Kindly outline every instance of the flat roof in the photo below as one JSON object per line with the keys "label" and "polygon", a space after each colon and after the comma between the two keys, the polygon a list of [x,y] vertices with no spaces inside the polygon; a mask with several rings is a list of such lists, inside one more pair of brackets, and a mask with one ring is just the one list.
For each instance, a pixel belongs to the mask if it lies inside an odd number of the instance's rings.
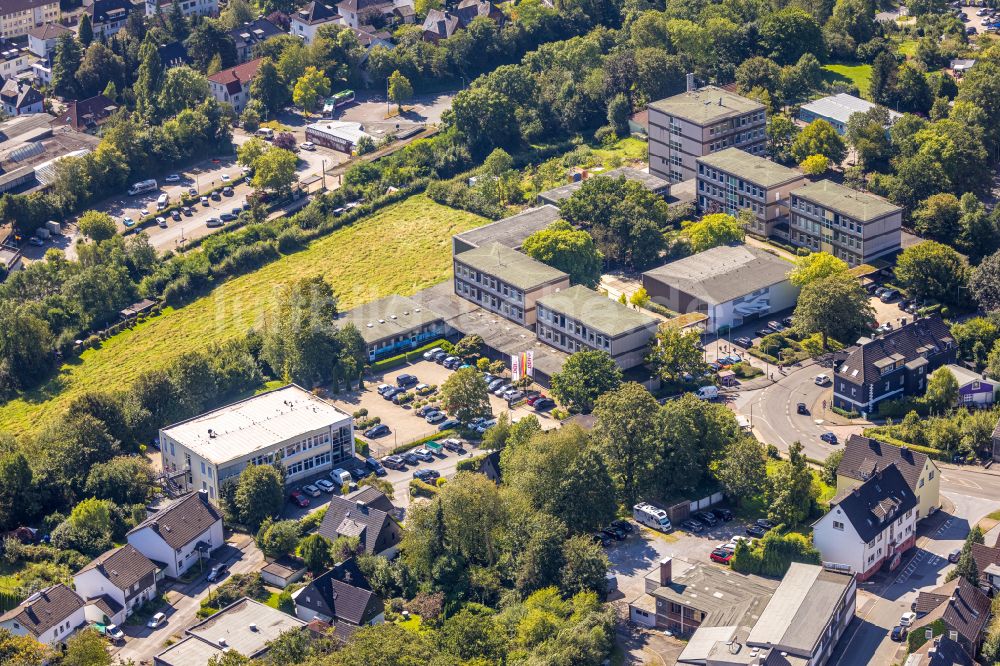
{"label": "flat roof", "polygon": [[803,173],[795,169],[789,168],[767,159],[753,155],[737,148],[727,148],[727,149],[698,158],[697,162],[718,169],[765,188],[774,187],[806,177]]}
{"label": "flat roof", "polygon": [[852,575],[829,571],[820,566],[793,562],[748,636],[747,645],[774,646],[798,652],[811,653],[821,638],[830,619],[837,611],[841,599],[854,580]]}
{"label": "flat roof", "polygon": [[194,636],[188,636],[155,656],[156,663],[168,666],[205,666],[214,657],[223,655],[222,649]]}
{"label": "flat roof", "polygon": [[609,298],[605,295],[580,285],[576,285],[542,297],[536,303],[559,312],[609,336],[616,337],[641,328],[657,325],[657,320],[651,317]]}
{"label": "flat roof", "polygon": [[714,86],[707,86],[697,90],[683,93],[647,104],[649,108],[689,121],[702,126],[734,116],[765,109],[764,105],[756,101]]}
{"label": "flat roof", "polygon": [[402,335],[421,327],[442,320],[441,316],[407,297],[396,295],[390,295],[357,307],[340,315],[337,320],[338,327],[353,323],[367,344],[372,344],[390,337]]}
{"label": "flat roof", "polygon": [[661,282],[708,303],[719,304],[731,301],[752,292],[786,281],[793,267],[791,263],[764,250],[746,245],[719,246],[647,271],[643,275]]}
{"label": "flat roof", "polygon": [[[854,113],[864,113],[877,106],[866,100],[844,93],[840,93],[818,99],[802,105],[801,110],[810,112],[815,115],[833,119],[845,125]],[[894,122],[902,115],[889,109],[890,122]]]}
{"label": "flat roof", "polygon": [[333,137],[348,140],[356,144],[363,137],[375,138],[365,132],[361,123],[346,121],[331,121],[327,120],[308,125],[306,129]]}
{"label": "flat roof", "polygon": [[288,614],[248,598],[242,598],[187,630],[187,634],[214,645],[219,645],[220,640],[224,640],[226,646],[246,656],[252,657],[266,647],[266,643],[275,639],[284,632],[305,627],[306,622]]}
{"label": "flat roof", "polygon": [[[667,192],[670,187],[670,182],[643,170],[630,167],[621,167],[605,172],[592,172],[589,179],[604,177],[616,178],[623,177],[631,181],[638,182],[651,192]],[[556,187],[537,194],[540,199],[548,201],[561,201],[568,198],[584,185],[585,179]]]}
{"label": "flat roof", "polygon": [[559,208],[549,204],[527,209],[515,215],[500,220],[496,222],[455,235],[455,238],[475,247],[495,242],[514,249],[519,249],[528,236],[547,227],[553,222],[560,218]]}
{"label": "flat roof", "polygon": [[852,189],[829,180],[825,179],[794,189],[792,196],[803,198],[821,206],[846,215],[856,220],[863,222],[883,217],[895,213],[901,213],[902,209],[883,198],[873,194]]}
{"label": "flat roof", "polygon": [[527,291],[568,278],[567,274],[497,242],[493,242],[460,253],[454,258],[475,270],[497,277],[519,289]]}
{"label": "flat roof", "polygon": [[219,464],[263,450],[302,434],[326,428],[334,424],[352,420],[349,415],[295,384],[289,385],[245,399],[164,428],[162,433],[207,460]]}

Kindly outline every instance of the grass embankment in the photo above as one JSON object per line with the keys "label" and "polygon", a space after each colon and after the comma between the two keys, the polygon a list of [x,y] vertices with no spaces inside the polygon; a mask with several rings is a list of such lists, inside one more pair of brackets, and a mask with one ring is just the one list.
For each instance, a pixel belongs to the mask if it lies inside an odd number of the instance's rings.
{"label": "grass embankment", "polygon": [[828,64],[823,67],[823,76],[826,81],[830,83],[843,83],[848,82],[853,84],[858,88],[861,97],[868,98],[872,72],[872,65],[864,64]]}
{"label": "grass embankment", "polygon": [[38,389],[0,407],[0,430],[18,434],[35,431],[73,398],[87,391],[124,389],[143,371],[163,367],[180,355],[235,336],[264,321],[275,305],[283,285],[295,280],[320,275],[330,283],[338,297],[340,308],[345,310],[390,294],[408,295],[446,279],[452,271],[450,235],[484,224],[486,220],[470,213],[438,205],[421,194],[392,205],[312,243],[306,250],[287,256],[252,273],[224,283],[205,296],[179,309],[166,308],[163,314],[118,335],[61,367],[59,374]]}

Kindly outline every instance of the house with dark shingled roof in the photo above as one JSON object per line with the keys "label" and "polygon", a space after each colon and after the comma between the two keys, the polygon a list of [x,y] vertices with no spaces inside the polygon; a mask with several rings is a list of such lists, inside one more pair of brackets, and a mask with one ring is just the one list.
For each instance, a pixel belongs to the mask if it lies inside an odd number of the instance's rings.
{"label": "house with dark shingled roof", "polygon": [[88,609],[88,619],[98,622],[121,624],[137,608],[156,597],[156,579],[158,568],[149,559],[129,543],[121,547],[112,549],[95,558],[74,575],[74,586],[77,592],[91,604],[95,610]]}
{"label": "house with dark shingled roof", "polygon": [[86,604],[78,593],[61,583],[34,593],[17,606],[0,616],[0,629],[5,629],[18,636],[30,636],[40,643],[51,646],[63,644],[77,630],[86,623],[84,608]]}
{"label": "house with dark shingled roof", "polygon": [[353,557],[320,575],[307,585],[293,593],[296,617],[307,622],[317,620],[334,623],[335,635],[345,639],[362,626],[379,624],[384,621],[384,601],[373,591]]}
{"label": "house with dark shingled roof", "polygon": [[162,568],[167,576],[174,578],[179,577],[202,558],[207,557],[216,549],[225,544],[222,513],[209,501],[207,491],[198,491],[172,501],[131,530],[127,535],[127,541],[150,560]]}

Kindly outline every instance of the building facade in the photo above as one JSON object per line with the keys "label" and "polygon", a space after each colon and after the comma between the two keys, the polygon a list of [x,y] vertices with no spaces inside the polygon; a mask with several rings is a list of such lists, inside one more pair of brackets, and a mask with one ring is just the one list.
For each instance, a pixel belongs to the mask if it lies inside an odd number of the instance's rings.
{"label": "building facade", "polygon": [[764,238],[770,237],[774,232],[776,225],[783,225],[784,235],[787,239],[788,198],[791,191],[808,183],[807,177],[798,170],[792,169],[736,148],[729,148],[697,159],[697,199],[699,212],[703,214],[716,213],[726,213],[735,216],[745,209],[754,213],[754,222],[745,229],[748,233]]}
{"label": "building facade", "polygon": [[353,418],[298,386],[291,384],[229,405],[160,430],[161,457],[164,471],[187,470],[189,488],[206,491],[211,502],[218,503],[218,487],[226,478],[237,476],[249,465],[281,463],[286,471],[286,484],[293,484],[304,478],[335,467],[354,455]]}
{"label": "building facade", "polygon": [[221,102],[229,103],[237,114],[242,112],[250,98],[250,87],[253,79],[257,75],[262,59],[258,58],[228,69],[222,70],[208,77],[210,91],[215,99]]}
{"label": "building facade", "polygon": [[311,44],[321,26],[328,25],[336,25],[341,23],[341,17],[332,6],[314,0],[304,6],[290,16],[290,33],[302,38],[306,44]]}
{"label": "building facade", "polygon": [[[94,559],[74,575],[74,586],[78,594],[90,602],[101,597],[108,597],[116,603],[110,608],[121,609],[109,616],[106,621],[120,624],[138,608],[148,601],[156,598],[156,566],[132,545],[128,544],[121,547],[113,549]],[[92,618],[97,622],[103,618]]]}
{"label": "building facade", "polygon": [[[849,119],[856,113],[865,113],[877,106],[863,99],[844,93],[840,93],[809,102],[800,107],[799,118],[803,123],[810,123],[816,120],[821,119],[827,122],[841,135],[845,135]],[[899,113],[889,110],[890,124],[902,116]]]}
{"label": "building facade", "polygon": [[169,503],[127,533],[127,543],[151,561],[163,563],[164,567],[163,573],[172,578],[178,578],[196,563],[208,557],[225,543],[222,514],[209,500],[206,492],[196,492],[187,495]]}
{"label": "building facade", "polygon": [[583,286],[576,285],[538,299],[536,309],[536,334],[539,340],[568,353],[584,350],[606,351],[622,369],[629,369],[642,364],[649,350],[650,341],[655,337],[659,321]]}
{"label": "building facade", "polygon": [[4,3],[0,9],[0,39],[10,39],[28,34],[32,29],[45,24],[57,22],[60,17],[60,5],[58,1],[53,2],[48,0],[14,0]]}
{"label": "building facade", "polygon": [[285,33],[275,24],[265,18],[258,18],[229,31],[236,47],[237,63],[243,63],[252,59],[254,47],[265,42],[270,39]]}
{"label": "building facade", "polygon": [[11,116],[26,114],[42,113],[44,97],[40,92],[27,82],[11,78],[5,81],[0,91],[0,103],[6,115]]}
{"label": "building facade", "polygon": [[90,15],[93,31],[95,36],[111,37],[119,32],[124,26],[130,12],[140,9],[129,0],[95,0],[84,9]]}
{"label": "building facade", "polygon": [[0,616],[0,629],[4,629],[17,636],[30,636],[40,643],[53,647],[65,644],[66,640],[86,623],[84,600],[73,590],[61,583],[32,594],[17,606]]}
{"label": "building facade", "polygon": [[57,23],[47,23],[40,26],[32,28],[28,33],[28,47],[30,52],[44,59],[48,58],[50,54],[54,53],[57,40],[62,34],[73,34],[73,31],[68,28]]}
{"label": "building facade", "polygon": [[409,298],[396,295],[391,295],[358,307],[344,314],[338,321],[340,328],[350,323],[359,331],[367,347],[369,360],[374,361],[406,352],[446,336],[447,328],[441,316]]}
{"label": "building facade", "polygon": [[875,195],[855,190],[828,180],[822,180],[796,189],[791,195],[790,242],[813,251],[823,251],[834,255],[853,267],[894,253],[901,248],[902,209]]}
{"label": "building facade", "polygon": [[752,154],[764,155],[766,143],[766,108],[760,103],[716,87],[709,86],[650,103],[648,107],[649,135],[649,172],[674,183],[694,178],[697,172],[697,158],[732,147],[740,148]]}
{"label": "building facade", "polygon": [[[177,0],[182,12],[184,16],[198,15],[205,16],[218,16],[218,0]],[[166,13],[171,10],[171,6],[174,0],[145,0],[146,16],[154,16],[159,12]]]}
{"label": "building facade", "polygon": [[497,242],[460,252],[454,256],[454,281],[455,293],[487,310],[494,312],[522,326],[533,327],[536,321],[536,303],[539,298],[569,287],[569,276],[561,271],[546,265]]}
{"label": "building facade", "polygon": [[940,491],[940,471],[935,462],[925,454],[913,451],[907,447],[899,447],[882,443],[876,440],[851,434],[844,444],[843,457],[837,469],[837,495],[846,493],[872,477],[879,470],[893,463],[901,473],[917,499],[916,518],[918,522],[930,515],[941,506]]}

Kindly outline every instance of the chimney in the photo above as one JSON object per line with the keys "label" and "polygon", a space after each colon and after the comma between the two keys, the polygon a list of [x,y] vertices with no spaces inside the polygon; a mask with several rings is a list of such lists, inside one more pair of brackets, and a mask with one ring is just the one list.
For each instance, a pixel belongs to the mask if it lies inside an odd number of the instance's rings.
{"label": "chimney", "polygon": [[361,501],[356,501],[356,507],[359,512],[367,516],[368,510],[367,505]]}
{"label": "chimney", "polygon": [[443,20],[439,20],[437,23],[437,30],[438,34],[442,37],[448,37],[447,33],[446,22]]}
{"label": "chimney", "polygon": [[668,556],[662,559],[659,564],[659,580],[660,586],[666,586],[672,582],[672,558]]}
{"label": "chimney", "polygon": [[695,87],[694,73],[688,73],[686,76],[686,91],[690,93],[694,91]]}
{"label": "chimney", "polygon": [[207,505],[209,504],[209,498],[207,490],[201,489],[197,491],[199,492],[199,497],[204,504]]}

